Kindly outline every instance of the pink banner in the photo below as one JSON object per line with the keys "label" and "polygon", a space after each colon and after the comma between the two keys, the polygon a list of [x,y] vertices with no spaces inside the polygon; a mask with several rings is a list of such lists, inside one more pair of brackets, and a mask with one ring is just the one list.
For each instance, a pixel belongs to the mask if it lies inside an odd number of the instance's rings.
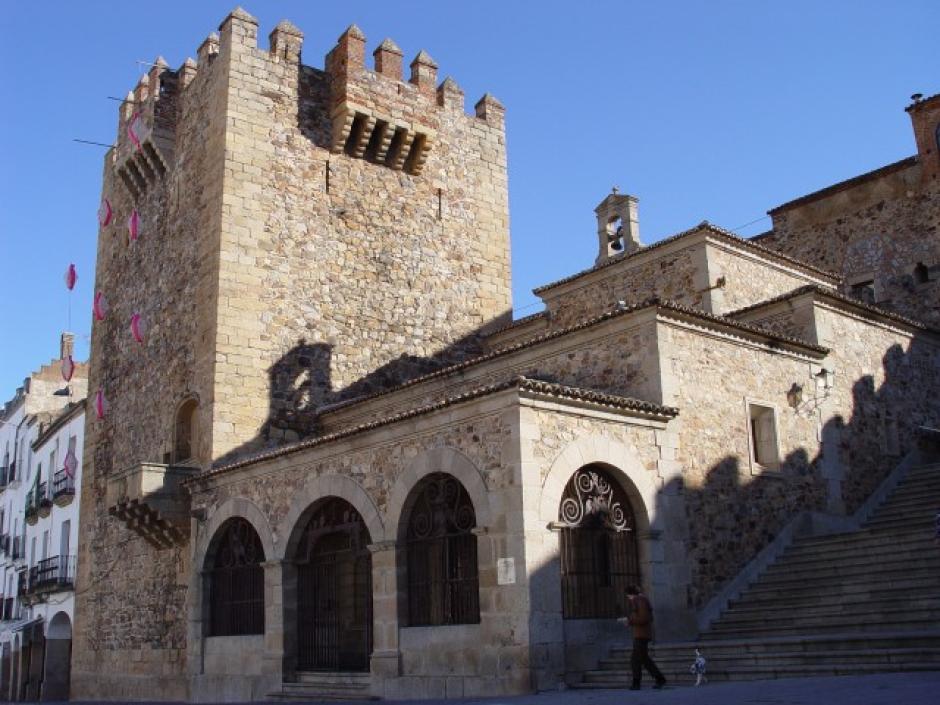
{"label": "pink banner", "polygon": [[105,397],[103,390],[99,389],[96,393],[94,402],[96,415],[99,420],[104,418],[109,410],[109,404]]}
{"label": "pink banner", "polygon": [[139,233],[140,219],[138,211],[134,209],[128,219],[127,225],[130,242],[135,242],[138,238]]}
{"label": "pink banner", "polygon": [[109,306],[106,298],[102,292],[99,291],[95,294],[93,306],[93,312],[95,320],[101,321],[105,319],[109,310]]}
{"label": "pink banner", "polygon": [[72,356],[70,355],[62,359],[61,366],[61,373],[65,382],[69,382],[74,374],[75,366]]}
{"label": "pink banner", "polygon": [[101,227],[105,227],[110,224],[113,216],[112,208],[110,202],[107,198],[103,198],[98,211],[98,219]]}
{"label": "pink banner", "polygon": [[139,343],[143,343],[146,335],[146,326],[144,321],[139,313],[135,312],[131,318],[131,324],[130,326],[133,338]]}
{"label": "pink banner", "polygon": [[77,274],[76,269],[74,264],[69,264],[68,268],[65,274],[65,283],[69,291],[72,291],[77,281]]}

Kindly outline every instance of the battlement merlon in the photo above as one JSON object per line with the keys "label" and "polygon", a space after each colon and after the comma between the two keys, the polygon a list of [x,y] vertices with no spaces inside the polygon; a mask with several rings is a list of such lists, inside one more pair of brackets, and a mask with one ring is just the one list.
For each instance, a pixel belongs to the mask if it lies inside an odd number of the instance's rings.
{"label": "battlement merlon", "polygon": [[[391,168],[419,175],[437,139],[443,112],[464,112],[464,94],[453,80],[448,78],[436,88],[438,65],[424,49],[409,64],[411,72],[407,83],[403,78],[403,53],[392,39],[385,39],[374,52],[375,71],[365,65],[366,36],[356,25],[350,25],[327,55],[324,68],[331,78],[330,113],[333,129],[331,149],[335,152],[347,151],[354,156],[362,156],[371,142],[378,145],[377,156]],[[219,24],[219,34],[211,33],[197,49],[197,60],[188,59],[174,72],[161,57],[157,59],[121,106],[116,148],[111,156],[115,168],[135,199],[172,166],[180,97],[202,72],[209,71],[220,56],[224,66],[237,56],[267,56],[271,61],[300,68],[303,32],[288,20],[282,20],[269,35],[269,51],[258,50],[258,21],[239,6]],[[489,93],[479,100],[471,117],[502,133],[506,109]]]}

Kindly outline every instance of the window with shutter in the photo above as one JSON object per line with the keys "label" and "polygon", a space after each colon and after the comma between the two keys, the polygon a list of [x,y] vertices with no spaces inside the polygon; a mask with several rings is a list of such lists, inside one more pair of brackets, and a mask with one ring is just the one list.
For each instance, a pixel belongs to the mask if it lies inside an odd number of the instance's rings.
{"label": "window with shutter", "polygon": [[765,468],[776,469],[780,464],[776,424],[776,414],[773,407],[748,402],[748,408],[750,431],[751,462]]}

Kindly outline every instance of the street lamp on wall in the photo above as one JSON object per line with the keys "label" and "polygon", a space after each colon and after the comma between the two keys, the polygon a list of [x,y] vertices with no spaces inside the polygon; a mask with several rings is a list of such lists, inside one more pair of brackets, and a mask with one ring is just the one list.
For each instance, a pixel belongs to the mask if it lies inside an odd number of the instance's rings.
{"label": "street lamp on wall", "polygon": [[821,397],[823,399],[828,398],[834,385],[834,372],[822,367],[814,376],[813,375],[817,394],[817,398]]}
{"label": "street lamp on wall", "polygon": [[787,403],[797,413],[804,411],[808,413],[814,409],[818,409],[822,401],[829,397],[834,385],[834,372],[821,366],[818,371],[809,375],[812,384],[810,388],[812,395],[808,395],[805,386],[798,382],[794,382],[786,393]]}

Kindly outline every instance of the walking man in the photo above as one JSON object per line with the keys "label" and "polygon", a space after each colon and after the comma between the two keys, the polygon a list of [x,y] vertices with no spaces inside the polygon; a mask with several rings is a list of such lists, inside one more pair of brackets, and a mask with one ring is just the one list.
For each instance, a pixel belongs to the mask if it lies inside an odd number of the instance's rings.
{"label": "walking man", "polygon": [[646,668],[655,681],[653,688],[658,689],[662,688],[667,681],[652,659],[649,654],[649,644],[652,638],[653,609],[650,601],[641,591],[640,587],[636,585],[629,585],[626,591],[630,604],[630,613],[627,620],[632,629],[633,645],[631,657],[632,677],[631,690],[639,690],[641,686],[642,670]]}

